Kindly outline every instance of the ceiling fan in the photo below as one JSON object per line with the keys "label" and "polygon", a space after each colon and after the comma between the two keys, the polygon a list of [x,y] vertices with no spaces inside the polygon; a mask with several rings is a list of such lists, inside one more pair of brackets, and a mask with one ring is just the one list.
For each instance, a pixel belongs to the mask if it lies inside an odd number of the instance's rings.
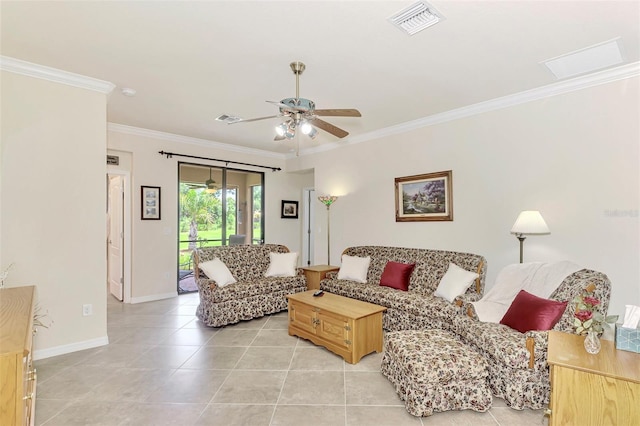
{"label": "ceiling fan", "polygon": [[266,101],[279,107],[280,114],[270,116],[248,119],[241,119],[227,115],[223,115],[217,118],[218,120],[225,121],[229,124],[242,123],[250,122],[280,117],[284,118],[283,122],[276,126],[276,136],[274,140],[292,139],[295,135],[298,128],[303,133],[314,139],[317,135],[316,127],[329,133],[339,138],[343,138],[350,133],[317,117],[322,116],[361,117],[360,112],[356,109],[316,109],[313,101],[299,97],[299,78],[306,67],[304,63],[297,61],[291,63],[290,66],[296,77],[296,98],[286,98],[279,101]]}

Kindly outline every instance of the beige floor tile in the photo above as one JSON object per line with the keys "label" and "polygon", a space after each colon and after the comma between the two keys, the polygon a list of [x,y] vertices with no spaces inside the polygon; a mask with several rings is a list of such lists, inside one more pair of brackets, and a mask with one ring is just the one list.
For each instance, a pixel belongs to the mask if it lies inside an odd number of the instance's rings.
{"label": "beige floor tile", "polygon": [[59,413],[72,402],[69,400],[52,400],[40,398],[37,398],[35,414],[35,425],[40,426],[53,417]]}
{"label": "beige floor tile", "polygon": [[272,315],[262,329],[275,329],[288,330],[289,321],[287,315]]}
{"label": "beige floor tile", "polygon": [[[455,425],[468,426],[495,426],[499,424],[497,422],[492,416],[490,412],[481,413],[470,410],[461,410],[457,411],[438,412],[430,416],[423,418],[423,424],[431,426],[451,426]],[[528,423],[522,423],[522,426],[526,425]]]}
{"label": "beige floor tile", "polygon": [[378,353],[374,352],[364,356],[358,363],[354,364],[345,363],[345,371],[373,371],[380,372],[380,367],[383,355],[383,353]]}
{"label": "beige floor tile", "polygon": [[302,425],[325,426],[336,426],[345,425],[345,407],[341,405],[278,405],[274,414],[271,426],[298,426]]}
{"label": "beige floor tile", "polygon": [[321,347],[311,346],[297,346],[293,358],[291,365],[291,370],[313,370],[336,371],[343,371],[345,368],[345,363],[343,358]]}
{"label": "beige floor tile", "polygon": [[518,426],[523,424],[527,424],[543,426],[548,425],[548,418],[544,416],[544,410],[532,410],[528,409],[520,410],[516,410],[506,407],[492,407],[491,412],[493,416],[501,426]]}
{"label": "beige floor tile", "polygon": [[111,344],[102,347],[101,350],[81,361],[78,365],[91,365],[115,368],[129,366],[138,358],[148,351],[153,346],[149,345],[117,344]]}
{"label": "beige floor tile", "polygon": [[211,402],[216,403],[266,404],[276,404],[286,373],[285,371],[256,371],[234,370],[229,375]]}
{"label": "beige floor tile", "polygon": [[217,329],[189,328],[190,329],[183,328],[176,331],[160,342],[161,345],[194,346],[200,346],[204,345],[217,333]]}
{"label": "beige floor tile", "polygon": [[398,396],[392,384],[379,372],[353,372],[345,371],[346,401],[347,405],[404,405]]}
{"label": "beige floor tile", "polygon": [[197,307],[197,305],[185,304],[187,305],[179,305],[168,312],[168,314],[174,315],[178,315],[195,316]]}
{"label": "beige floor tile", "polygon": [[374,425],[379,426],[417,426],[421,425],[421,419],[411,415],[402,407],[366,406],[346,406],[346,417],[348,426],[370,426]]}
{"label": "beige floor tile", "polygon": [[146,425],[153,426],[175,426],[194,425],[206,407],[206,404],[171,404],[167,403],[163,404],[155,403],[138,403],[133,406],[133,409],[127,419],[120,423],[121,425],[140,426]]}
{"label": "beige floor tile", "polygon": [[82,397],[82,399],[94,401],[120,401],[141,402],[146,400],[149,394],[161,387],[175,372],[175,370],[169,369],[143,369],[127,368],[118,370],[117,374],[113,374],[101,383],[94,387]]}
{"label": "beige floor tile", "polygon": [[201,426],[269,426],[275,406],[273,405],[254,405],[232,404],[210,404],[203,413],[195,424]]}
{"label": "beige floor tile", "polygon": [[108,402],[84,401],[81,400],[72,402],[59,413],[50,419],[44,424],[47,426],[83,426],[87,425],[98,426],[116,426],[121,424],[126,421],[134,412],[135,404],[126,402]]}
{"label": "beige floor tile", "polygon": [[43,382],[37,384],[37,396],[36,401],[41,398],[46,399],[60,399],[73,400],[84,396],[98,385],[114,374],[111,369],[100,366],[89,366],[79,365],[75,367],[65,370],[63,374],[58,374]]}
{"label": "beige floor tile", "polygon": [[[147,328],[129,328],[130,331],[124,336],[117,341],[118,345],[119,344],[154,345],[172,335],[177,330],[170,328]],[[112,343],[117,343],[115,342],[109,342]]]}
{"label": "beige floor tile", "polygon": [[256,337],[259,330],[247,329],[239,329],[227,328],[220,329],[207,343],[207,346],[249,346]]}
{"label": "beige floor tile", "polygon": [[344,379],[344,373],[336,371],[290,371],[287,375],[278,404],[340,404],[344,405],[345,400]]}
{"label": "beige floor tile", "polygon": [[146,352],[129,366],[133,367],[146,368],[178,368],[182,365],[197,352],[199,348],[195,346],[156,346]]}
{"label": "beige floor tile", "polygon": [[258,333],[255,339],[252,343],[251,346],[279,346],[277,347],[286,346],[296,346],[297,342],[297,338],[293,336],[289,336],[287,329],[275,329],[269,330],[261,329]]}
{"label": "beige floor tile", "polygon": [[182,369],[233,369],[247,349],[245,346],[203,346],[188,360],[182,365]]}
{"label": "beige floor tile", "polygon": [[164,384],[154,391],[149,393],[145,401],[146,402],[183,403],[208,403],[222,385],[229,374],[229,370],[190,370],[180,369],[167,379]]}
{"label": "beige floor tile", "polygon": [[269,320],[269,316],[265,316],[257,318],[250,320],[240,321],[237,323],[226,325],[224,329],[236,330],[247,329],[261,329],[268,320]]}
{"label": "beige floor tile", "polygon": [[237,369],[271,370],[288,370],[293,356],[294,351],[294,347],[249,347],[235,367]]}

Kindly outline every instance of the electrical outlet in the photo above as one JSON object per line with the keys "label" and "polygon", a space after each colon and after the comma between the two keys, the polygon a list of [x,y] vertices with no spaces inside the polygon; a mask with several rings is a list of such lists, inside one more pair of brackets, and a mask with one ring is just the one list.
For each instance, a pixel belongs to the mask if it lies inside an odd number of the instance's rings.
{"label": "electrical outlet", "polygon": [[83,316],[87,316],[92,315],[92,304],[84,304],[83,307]]}

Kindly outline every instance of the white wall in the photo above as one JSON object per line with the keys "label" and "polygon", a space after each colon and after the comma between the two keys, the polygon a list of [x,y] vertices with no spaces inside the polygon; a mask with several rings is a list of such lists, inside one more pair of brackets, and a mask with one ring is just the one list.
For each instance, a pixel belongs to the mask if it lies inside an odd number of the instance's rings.
{"label": "white wall", "polygon": [[[102,93],[3,71],[1,81],[1,97],[2,117],[1,137],[2,163],[1,167],[0,264],[3,268],[15,262],[7,281],[7,286],[36,285],[39,313],[49,313],[43,322],[54,321],[50,329],[40,329],[34,341],[35,358],[106,344],[106,186],[105,182],[106,126],[106,95]],[[82,304],[92,304],[93,316],[82,316]]]}
{"label": "white wall", "polygon": [[[108,146],[110,150],[130,153],[132,181],[132,244],[131,301],[135,303],[177,296],[177,257],[178,209],[177,198],[178,162],[187,162],[224,167],[224,163],[176,157],[168,159],[157,152],[162,151],[276,167],[284,167],[284,160],[277,156],[228,151],[215,147],[210,148],[201,143],[189,143],[192,139],[160,134],[122,131],[117,129],[108,131]],[[286,245],[293,251],[299,250],[299,231],[293,228],[300,221],[291,221],[286,227],[280,222],[280,197],[300,197],[301,187],[296,188],[299,175],[289,175],[285,172],[247,167],[250,171],[265,171],[266,221],[265,228],[267,242],[281,243]],[[161,220],[144,221],[140,219],[140,185],[160,186],[162,195]]]}
{"label": "white wall", "polygon": [[[298,264],[302,266],[302,234],[303,230],[302,203],[303,188],[313,187],[314,172],[307,170],[299,173],[288,173],[284,171],[274,173],[268,172],[265,176],[266,219],[265,230],[265,242],[286,245],[290,251],[299,253]],[[281,218],[281,200],[298,201],[298,219]]]}
{"label": "white wall", "polygon": [[[350,245],[371,244],[457,250],[483,254],[488,260],[488,288],[492,285],[499,270],[508,264],[518,262],[518,240],[509,232],[520,210],[540,210],[551,230],[551,235],[527,237],[524,249],[524,261],[553,261],[566,259],[606,273],[612,282],[611,314],[622,314],[627,303],[640,304],[640,229],[639,225],[640,189],[639,86],[637,77],[566,94],[357,144],[347,145],[339,149],[288,160],[288,170],[315,168],[316,191],[342,196],[331,208],[331,264],[339,264],[341,251]],[[394,178],[453,169],[454,222],[395,222],[394,203]],[[316,239],[316,263],[325,263],[326,234]],[[316,219],[321,227],[326,221],[321,208]]]}

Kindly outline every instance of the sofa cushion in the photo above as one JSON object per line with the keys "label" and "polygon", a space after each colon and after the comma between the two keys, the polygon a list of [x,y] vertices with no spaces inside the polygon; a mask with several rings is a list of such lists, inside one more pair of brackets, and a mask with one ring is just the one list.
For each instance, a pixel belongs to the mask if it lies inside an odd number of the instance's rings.
{"label": "sofa cushion", "polygon": [[564,302],[540,298],[525,291],[521,290],[513,301],[500,323],[508,326],[523,333],[532,330],[549,330],[553,328],[564,312],[568,302]]}
{"label": "sofa cushion", "polygon": [[297,271],[297,264],[298,254],[297,252],[285,253],[275,253],[273,252],[269,254],[270,262],[268,269],[265,273],[265,277],[291,277],[296,275]]}
{"label": "sofa cushion", "polygon": [[342,262],[337,279],[343,279],[352,280],[363,283],[367,282],[367,273],[371,259],[371,256],[362,257],[343,255],[342,258]]}
{"label": "sofa cushion", "polygon": [[199,265],[200,269],[205,273],[208,278],[215,281],[218,287],[223,287],[237,282],[227,267],[220,259],[216,257],[212,260],[204,262]]}
{"label": "sofa cushion", "polygon": [[474,280],[480,276],[477,273],[468,271],[460,267],[453,263],[450,263],[447,271],[440,281],[438,286],[434,293],[435,296],[441,297],[451,302],[459,295],[465,293]]}
{"label": "sofa cushion", "polygon": [[415,263],[408,264],[389,261],[385,267],[381,276],[380,285],[389,287],[404,291],[407,291],[409,286],[409,280],[412,272],[415,266]]}

